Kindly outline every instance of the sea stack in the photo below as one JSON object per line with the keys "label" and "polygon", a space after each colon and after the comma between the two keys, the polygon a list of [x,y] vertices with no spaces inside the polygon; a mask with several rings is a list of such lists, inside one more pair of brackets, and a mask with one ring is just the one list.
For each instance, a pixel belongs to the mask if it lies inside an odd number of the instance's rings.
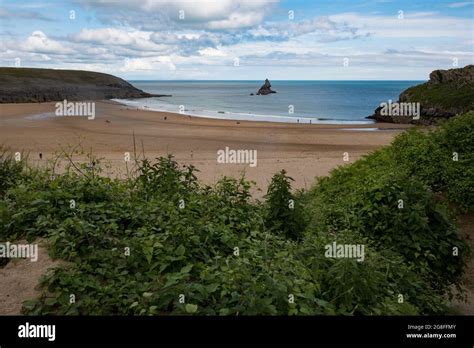
{"label": "sea stack", "polygon": [[271,89],[271,85],[268,79],[266,79],[264,83],[260,89],[258,90],[257,95],[267,95],[272,93],[276,93],[276,91],[274,91]]}

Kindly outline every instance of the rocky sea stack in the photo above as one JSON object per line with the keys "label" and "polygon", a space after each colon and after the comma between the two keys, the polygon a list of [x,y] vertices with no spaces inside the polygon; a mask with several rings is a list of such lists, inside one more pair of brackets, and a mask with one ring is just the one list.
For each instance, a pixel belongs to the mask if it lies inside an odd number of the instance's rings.
{"label": "rocky sea stack", "polygon": [[40,69],[32,68],[10,68],[2,67],[0,70],[0,103],[21,103],[38,102],[61,101],[65,99],[72,101],[85,100],[100,100],[117,98],[121,99],[132,98],[143,98],[164,95],[153,95],[136,88],[129,83],[122,79],[111,75],[89,71],[71,70]]}
{"label": "rocky sea stack", "polygon": [[257,95],[267,95],[272,93],[276,93],[276,91],[274,91],[271,89],[271,85],[268,79],[266,79],[264,83],[260,89],[258,90]]}
{"label": "rocky sea stack", "polygon": [[474,110],[474,65],[465,66],[467,67],[445,70],[436,70],[431,73],[429,81],[425,83],[409,88],[402,92],[399,97],[398,103],[402,106],[410,104],[415,104],[419,105],[419,117],[413,117],[413,115],[387,115],[383,107],[379,106],[369,118],[382,122],[424,124],[424,125],[435,124],[459,114]]}

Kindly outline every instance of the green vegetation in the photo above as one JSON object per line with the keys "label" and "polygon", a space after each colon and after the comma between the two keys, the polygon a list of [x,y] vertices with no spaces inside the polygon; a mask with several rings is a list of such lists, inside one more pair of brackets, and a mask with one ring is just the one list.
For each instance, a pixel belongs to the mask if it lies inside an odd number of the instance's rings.
{"label": "green vegetation", "polygon": [[109,74],[100,73],[89,71],[73,70],[26,68],[22,68],[0,67],[0,103],[25,103],[68,100],[73,101],[98,100],[118,98],[139,98],[153,96],[134,87],[129,83],[124,80]]}
{"label": "green vegetation", "polygon": [[461,116],[455,117],[434,132],[428,133],[412,130],[398,137],[387,151],[388,151],[393,166],[405,171],[408,176],[415,177],[430,188],[433,192],[444,195],[447,200],[457,204],[461,210],[474,210],[474,110]]}
{"label": "green vegetation", "polygon": [[[276,174],[270,185],[264,202],[252,202],[249,191],[252,185],[244,179],[222,178],[213,188],[197,182],[193,166],[181,167],[169,156],[152,163],[146,160],[139,163],[136,174],[125,180],[109,179],[84,165],[68,168],[65,173],[53,179],[49,170],[33,170],[5,153],[0,159],[0,240],[14,240],[23,236],[32,241],[41,236],[48,238],[51,256],[68,261],[42,280],[43,296],[24,303],[24,314],[105,315],[166,315],[187,314],[210,315],[308,315],[441,314],[446,312],[453,286],[459,287],[468,246],[460,239],[453,221],[454,211],[473,209],[474,112],[453,119],[432,132],[409,131],[397,137],[392,145],[367,156],[351,165],[337,168],[329,177],[322,178],[307,192],[291,193],[290,179],[284,171]],[[325,246],[334,242],[365,245],[365,257],[362,263],[353,258],[325,258]],[[453,151],[458,154],[457,161],[453,160]]]}
{"label": "green vegetation", "polygon": [[404,102],[420,102],[425,108],[434,107],[447,110],[452,110],[458,113],[464,113],[474,109],[474,93],[472,84],[469,85],[459,86],[450,83],[431,85],[425,83],[410,88],[402,93],[408,98]]}
{"label": "green vegetation", "polygon": [[6,193],[7,189],[15,185],[22,177],[23,172],[25,168],[24,156],[20,153],[19,161],[16,161],[13,153],[9,152],[4,148],[0,148],[0,198]]}
{"label": "green vegetation", "polygon": [[291,193],[291,181],[295,180],[286,175],[286,171],[284,170],[274,176],[268,188],[268,192],[266,196],[265,224],[266,227],[275,233],[280,234],[288,238],[295,239],[300,239],[304,233],[305,225],[301,203],[301,199],[300,195],[295,195]]}
{"label": "green vegetation", "polygon": [[112,80],[117,80],[119,79],[109,74],[107,74],[89,71],[77,70],[50,69],[30,68],[1,67],[0,68],[0,74],[2,78],[15,77],[19,77],[31,79],[36,78],[48,80],[56,80],[61,82],[74,83],[81,83],[85,82],[103,84],[111,83]]}

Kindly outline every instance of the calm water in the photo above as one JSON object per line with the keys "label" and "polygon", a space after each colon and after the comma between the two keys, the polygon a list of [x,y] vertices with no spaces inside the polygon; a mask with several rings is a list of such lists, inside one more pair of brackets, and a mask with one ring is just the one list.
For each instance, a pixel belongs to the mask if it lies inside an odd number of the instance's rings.
{"label": "calm water", "polygon": [[[181,104],[184,108],[184,113],[199,116],[243,120],[259,120],[288,122],[317,123],[371,123],[364,118],[372,114],[375,108],[381,103],[390,99],[397,100],[400,92],[409,87],[420,83],[423,81],[271,81],[272,87],[278,93],[265,96],[250,96],[250,92],[255,94],[263,82],[259,81],[129,81],[136,87],[150,93],[159,94],[172,94],[170,98],[150,98],[121,101],[129,105],[163,111],[179,112]],[[289,108],[292,104],[294,113],[289,113]]]}

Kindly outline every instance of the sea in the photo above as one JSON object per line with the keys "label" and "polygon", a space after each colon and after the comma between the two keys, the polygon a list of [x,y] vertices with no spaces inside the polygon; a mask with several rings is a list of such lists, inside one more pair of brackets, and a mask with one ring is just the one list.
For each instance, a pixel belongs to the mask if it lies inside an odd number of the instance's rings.
{"label": "sea", "polygon": [[337,124],[369,124],[374,122],[366,119],[382,102],[397,101],[400,93],[407,88],[422,83],[426,81],[271,81],[272,89],[278,93],[261,96],[255,95],[264,81],[129,81],[134,86],[148,93],[173,95],[169,97],[158,97],[128,100],[124,99],[115,99],[128,106],[144,109],[173,112],[196,116],[223,119],[281,122]]}

